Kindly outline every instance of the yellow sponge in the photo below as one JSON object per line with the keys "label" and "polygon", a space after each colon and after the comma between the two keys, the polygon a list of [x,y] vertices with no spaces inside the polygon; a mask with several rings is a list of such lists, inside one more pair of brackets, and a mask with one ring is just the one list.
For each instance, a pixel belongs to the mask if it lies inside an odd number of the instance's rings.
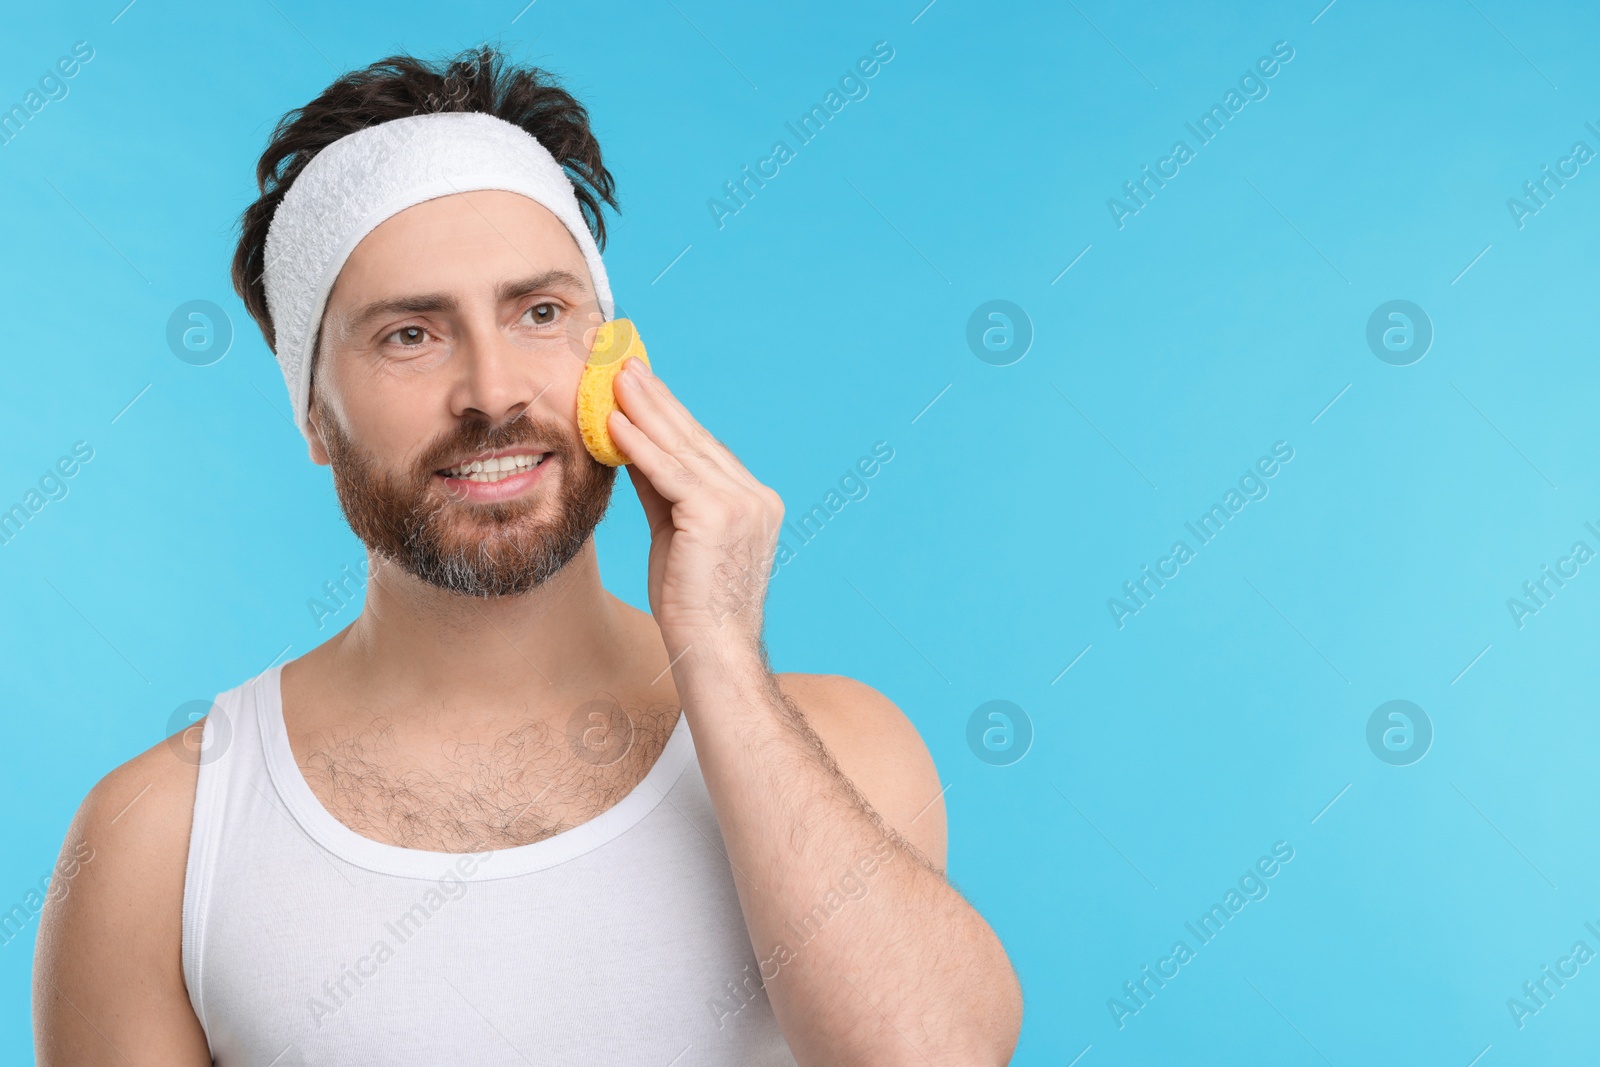
{"label": "yellow sponge", "polygon": [[577,392],[577,412],[579,429],[588,452],[600,463],[614,467],[628,464],[630,460],[615,444],[607,427],[607,417],[617,408],[613,388],[614,379],[623,368],[627,359],[636,356],[649,366],[649,360],[636,329],[629,319],[610,320],[599,327]]}

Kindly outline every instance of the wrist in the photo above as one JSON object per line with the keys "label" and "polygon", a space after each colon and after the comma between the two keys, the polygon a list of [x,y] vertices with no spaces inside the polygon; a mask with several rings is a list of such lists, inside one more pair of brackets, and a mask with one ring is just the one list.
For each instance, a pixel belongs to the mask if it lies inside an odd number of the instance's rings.
{"label": "wrist", "polygon": [[767,679],[770,673],[764,644],[758,635],[737,636],[721,631],[713,630],[674,636],[664,635],[666,646],[673,659],[672,670],[679,691],[718,686],[728,683]]}

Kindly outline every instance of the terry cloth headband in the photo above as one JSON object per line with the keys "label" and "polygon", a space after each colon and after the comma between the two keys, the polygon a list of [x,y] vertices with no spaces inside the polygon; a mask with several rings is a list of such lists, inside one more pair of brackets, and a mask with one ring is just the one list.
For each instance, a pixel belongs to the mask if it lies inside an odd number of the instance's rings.
{"label": "terry cloth headband", "polygon": [[551,211],[569,230],[584,255],[604,321],[613,318],[614,304],[600,253],[585,221],[570,179],[546,148],[520,127],[485,113],[448,112],[389,120],[346,135],[321,150],[294,181],[274,214],[266,237],[264,282],[267,305],[276,333],[276,355],[285,379],[298,428],[310,440],[308,414],[312,356],[326,300],[344,263],[362,238],[387,219],[407,208],[437,197],[475,190],[502,190],[523,194]]}

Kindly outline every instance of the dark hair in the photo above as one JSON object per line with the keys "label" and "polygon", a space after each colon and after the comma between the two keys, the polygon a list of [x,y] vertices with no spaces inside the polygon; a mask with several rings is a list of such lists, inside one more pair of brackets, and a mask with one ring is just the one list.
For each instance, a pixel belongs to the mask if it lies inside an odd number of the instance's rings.
{"label": "dark hair", "polygon": [[266,301],[263,277],[266,237],[274,212],[297,177],[321,150],[344,135],[381,122],[421,114],[445,112],[483,112],[517,125],[541,142],[572,180],[585,221],[602,251],[606,241],[602,204],[618,210],[612,177],[603,165],[600,147],[592,131],[586,109],[547,72],[537,68],[509,65],[503,55],[486,45],[431,64],[408,55],[394,55],[338,78],[314,100],[282,117],[255,169],[261,196],[244,211],[231,271],[233,285],[270,347],[275,348],[275,332]]}

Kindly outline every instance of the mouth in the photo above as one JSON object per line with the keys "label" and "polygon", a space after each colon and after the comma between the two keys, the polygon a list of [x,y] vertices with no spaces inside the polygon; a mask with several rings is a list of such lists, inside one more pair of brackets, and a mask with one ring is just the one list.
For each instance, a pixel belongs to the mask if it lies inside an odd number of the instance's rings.
{"label": "mouth", "polygon": [[475,504],[492,504],[508,502],[532,493],[537,485],[547,479],[546,471],[553,465],[550,461],[555,454],[524,445],[461,458],[454,465],[434,471],[434,475],[451,498],[460,503]]}
{"label": "mouth", "polygon": [[484,453],[461,461],[452,466],[436,470],[435,474],[447,479],[482,484],[495,484],[538,469],[553,453],[540,452],[524,447]]}

